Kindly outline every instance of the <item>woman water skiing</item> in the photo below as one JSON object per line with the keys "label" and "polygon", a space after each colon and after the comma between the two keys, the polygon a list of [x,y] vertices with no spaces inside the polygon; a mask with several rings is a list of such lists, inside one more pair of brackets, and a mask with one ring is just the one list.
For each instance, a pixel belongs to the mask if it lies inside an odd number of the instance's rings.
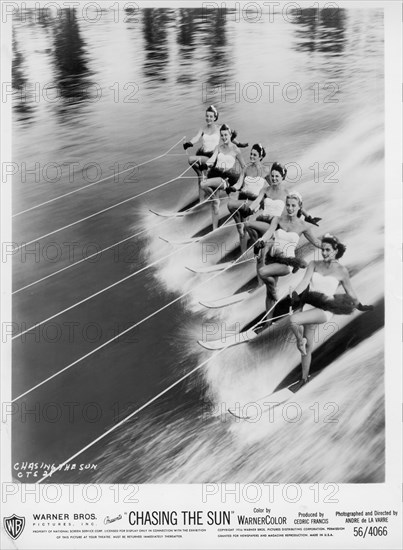
{"label": "woman water skiing", "polygon": [[[246,248],[248,235],[245,233],[243,225],[240,224],[250,213],[258,209],[263,195],[268,187],[269,169],[261,163],[266,154],[265,150],[261,144],[254,144],[251,149],[250,156],[250,162],[246,167],[239,180],[240,185],[239,190],[238,199],[231,199],[228,204],[228,209],[231,214],[234,213],[234,220],[238,223],[237,227],[240,239],[241,252],[245,252]],[[230,186],[225,189],[228,194],[237,190],[235,187]]]}
{"label": "woman water skiing", "polygon": [[274,216],[269,229],[255,245],[255,250],[258,254],[257,272],[258,276],[266,286],[266,311],[270,310],[277,299],[276,286],[278,277],[288,275],[291,271],[296,272],[299,268],[306,267],[305,262],[295,257],[295,250],[302,234],[317,248],[321,248],[321,241],[313,236],[311,229],[303,218],[299,217],[302,207],[302,197],[297,191],[287,194],[285,211],[280,217]]}
{"label": "woman water skiing", "polygon": [[[286,177],[287,173],[286,167],[280,163],[274,162],[271,167],[270,172],[269,185],[259,197],[259,203],[262,198],[262,209],[248,219],[244,226],[246,230],[254,240],[263,235],[269,228],[273,217],[280,217],[284,210],[286,198],[289,192],[282,184]],[[314,218],[302,209],[299,215],[303,215],[306,222],[316,225],[322,218]]]}
{"label": "woman water skiing", "polygon": [[269,228],[273,217],[280,217],[284,211],[286,198],[288,194],[288,190],[282,185],[287,173],[287,169],[281,163],[274,162],[271,167],[270,171],[269,184],[263,193],[261,193],[259,205],[261,208],[244,223],[244,228],[255,240],[266,232]]}
{"label": "woman water skiing", "polygon": [[[224,190],[228,187],[236,185],[242,176],[245,167],[245,163],[237,146],[231,142],[231,130],[228,125],[224,124],[220,127],[221,142],[216,148],[212,156],[207,160],[206,164],[209,169],[208,173],[208,177],[201,182],[201,188],[207,197],[209,197],[221,189]],[[218,228],[219,208],[220,202],[218,198],[212,201],[212,217],[213,229]],[[237,166],[238,162],[240,169]]]}
{"label": "woman water skiing", "polygon": [[[201,147],[197,150],[196,155],[189,156],[188,161],[198,175],[199,193],[200,202],[203,202],[204,194],[200,187],[203,173],[207,168],[206,163],[213,154],[220,141],[220,133],[219,126],[215,123],[218,119],[219,113],[214,105],[210,105],[206,110],[205,117],[206,124],[205,127],[199,129],[196,135],[188,141],[183,144],[185,151],[201,140]],[[236,138],[236,132],[233,132],[231,136],[232,141],[239,147],[247,147],[248,143],[239,143]]]}
{"label": "woman water skiing", "polygon": [[[322,260],[310,262],[302,280],[297,286],[293,294],[292,305],[297,308],[303,305],[303,310],[292,314],[287,320],[296,337],[298,349],[301,353],[302,373],[302,379],[292,390],[296,391],[308,381],[312,355],[314,336],[316,325],[328,322],[333,314],[350,314],[355,308],[361,311],[373,310],[373,306],[365,306],[360,303],[352,286],[347,268],[341,265],[338,261],[343,255],[346,249],[345,245],[340,242],[338,238],[327,233],[321,240]],[[345,294],[334,295],[340,284],[344,288]],[[309,292],[304,292],[309,287]]]}

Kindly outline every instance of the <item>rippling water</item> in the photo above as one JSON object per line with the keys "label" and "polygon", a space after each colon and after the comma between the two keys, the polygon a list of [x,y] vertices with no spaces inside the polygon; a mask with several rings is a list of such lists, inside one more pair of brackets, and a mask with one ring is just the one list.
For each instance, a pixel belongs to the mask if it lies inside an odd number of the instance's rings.
{"label": "rippling water", "polygon": [[[203,121],[206,104],[214,103],[220,111],[220,120],[237,128],[241,141],[261,142],[268,148],[268,161],[290,162],[287,186],[301,191],[308,211],[323,218],[318,235],[330,231],[346,242],[348,249],[343,262],[350,268],[361,302],[381,304],[383,296],[383,207],[384,197],[383,28],[382,11],[369,9],[303,10],[286,20],[279,14],[262,13],[259,22],[238,21],[234,12],[210,12],[207,17],[199,9],[151,9],[138,12],[104,12],[96,24],[71,9],[47,16],[28,9],[26,21],[15,19],[13,38],[14,129],[13,134],[13,160],[30,168],[39,162],[39,174],[29,174],[14,184],[13,209],[16,214],[93,182],[95,171],[102,178],[161,154],[184,136],[192,137]],[[254,423],[231,422],[222,412],[230,404],[251,402],[271,392],[299,362],[293,343],[270,344],[267,340],[227,350],[82,455],[80,461],[99,463],[98,473],[76,479],[109,482],[296,481],[381,482],[384,478],[383,330],[381,305],[376,311],[377,321],[356,318],[350,336],[341,340],[333,357],[329,339],[316,354],[317,367],[327,367],[297,396],[302,418],[296,423],[264,416]],[[213,312],[201,309],[200,298],[216,298],[236,291],[254,277],[253,265],[236,269],[200,287],[204,277],[187,273],[183,265],[201,263],[205,245],[198,244],[174,255],[74,311],[68,321],[97,322],[103,329],[102,343],[109,331],[138,321],[187,291],[189,295],[144,323],[133,339],[104,349],[31,394],[32,400],[62,402],[69,399],[100,402],[104,412],[101,421],[90,425],[82,420],[66,426],[61,440],[60,426],[15,425],[14,457],[20,459],[27,455],[56,462],[65,460],[114,425],[116,403],[122,419],[210,356],[195,343],[208,323],[228,327],[251,321],[263,308],[263,299]],[[52,242],[98,243],[101,249],[137,231],[147,230],[136,241],[136,255],[122,247],[123,262],[103,256],[98,264],[87,262],[15,296],[15,318],[34,324],[174,251],[157,237],[162,233],[148,208],[170,210],[185,205],[197,195],[194,180],[183,179],[40,241],[43,247]],[[131,178],[113,178],[15,217],[13,229],[16,242],[35,239],[179,175],[188,166],[180,144],[170,156],[135,169]],[[64,334],[60,343],[38,342],[14,346],[14,390],[17,395],[97,347],[79,338],[72,346]],[[27,262],[17,256],[13,270],[16,289],[56,270],[51,261]],[[211,223],[208,210],[198,215],[165,223],[163,232],[167,237],[191,236]],[[208,261],[216,261],[237,247],[236,232],[228,228],[211,241],[218,252]],[[51,162],[65,167],[58,178]],[[66,167],[77,163],[73,181]],[[60,479],[73,480],[72,472],[59,475]],[[63,255],[56,267],[69,265]],[[336,422],[325,421],[333,410]]]}

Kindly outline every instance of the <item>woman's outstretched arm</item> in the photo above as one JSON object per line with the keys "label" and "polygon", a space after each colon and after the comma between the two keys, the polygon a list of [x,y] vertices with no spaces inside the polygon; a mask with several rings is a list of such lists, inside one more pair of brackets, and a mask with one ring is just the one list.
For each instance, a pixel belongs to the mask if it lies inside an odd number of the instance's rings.
{"label": "woman's outstretched arm", "polygon": [[311,228],[307,227],[303,232],[304,235],[308,241],[316,247],[319,248],[321,248],[321,240],[316,238],[313,234]]}

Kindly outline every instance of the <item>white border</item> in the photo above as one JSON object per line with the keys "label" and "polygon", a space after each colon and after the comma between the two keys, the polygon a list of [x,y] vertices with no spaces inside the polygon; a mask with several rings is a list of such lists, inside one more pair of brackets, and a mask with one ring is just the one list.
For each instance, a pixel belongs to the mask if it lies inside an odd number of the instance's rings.
{"label": "white border", "polygon": [[[401,507],[401,477],[400,462],[402,454],[401,419],[401,386],[402,380],[401,367],[401,212],[402,199],[401,186],[401,152],[402,148],[401,129],[401,32],[402,8],[400,3],[392,1],[374,2],[349,1],[336,4],[349,9],[382,7],[385,14],[385,221],[385,301],[386,305],[385,362],[386,432],[386,483],[374,485],[340,485],[344,501],[339,507],[352,507],[372,501],[378,502],[381,508],[388,500],[391,507]],[[159,502],[173,508],[187,502],[188,507],[201,508],[201,485],[187,486],[161,486],[150,485],[141,487],[141,504]],[[11,271],[10,262],[1,263],[2,324],[11,320]],[[1,184],[2,215],[1,220],[1,231],[2,241],[11,242],[11,182]],[[9,102],[3,102],[1,107],[2,123],[1,161],[6,162],[11,160],[11,111]],[[1,395],[3,404],[10,401],[11,363],[11,345],[2,343],[1,356],[3,366]],[[2,82],[11,82],[11,26],[2,24]],[[10,480],[11,456],[6,450],[10,448],[10,438],[9,423],[4,424],[4,407],[2,413],[2,482]],[[201,2],[180,1],[171,3],[167,6],[167,2],[146,0],[134,3],[141,7],[197,7]],[[381,539],[367,540],[358,548],[381,548],[383,543],[389,548],[398,547],[400,541]],[[105,513],[113,513],[113,502],[107,485],[103,485],[103,495],[102,508]],[[206,544],[194,539],[191,548],[212,548],[219,546],[217,538]],[[3,515],[22,512],[15,509],[16,501],[10,499],[3,508]],[[219,547],[244,547],[245,540],[239,545],[232,539]],[[210,503],[210,507],[220,510],[223,505],[218,497]],[[75,503],[64,502],[65,510],[81,505],[79,496]],[[20,538],[17,547],[31,548],[28,542]],[[304,7],[312,7],[315,2],[297,2]],[[164,547],[175,547],[180,543],[173,538],[174,545],[164,543]],[[29,514],[32,504],[26,504],[23,511]],[[236,6],[240,2],[225,2],[227,7]],[[329,542],[328,547],[341,548],[339,539],[335,546]],[[362,542],[349,540],[345,543],[351,548],[354,542]],[[278,548],[280,540],[275,538],[272,543]],[[267,547],[269,541],[265,539],[261,547]],[[109,547],[98,543],[97,548]],[[5,542],[8,546],[11,540],[5,538]],[[314,547],[312,538],[308,547]],[[149,548],[161,547],[150,544]],[[305,547],[301,542],[296,547]],[[42,6],[48,2],[37,2]],[[191,547],[187,541],[184,547]],[[75,547],[73,546],[58,546],[65,548]],[[330,2],[320,2],[321,6]],[[141,548],[146,542],[142,539]],[[121,485],[119,491],[125,491]]]}

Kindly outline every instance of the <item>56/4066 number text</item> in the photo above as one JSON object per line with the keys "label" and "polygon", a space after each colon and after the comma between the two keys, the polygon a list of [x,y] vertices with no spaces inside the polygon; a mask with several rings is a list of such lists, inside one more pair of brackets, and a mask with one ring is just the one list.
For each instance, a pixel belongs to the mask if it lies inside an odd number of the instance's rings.
{"label": "56/4066 number text", "polygon": [[361,537],[365,538],[366,535],[371,536],[387,536],[387,527],[385,526],[366,526],[365,528],[363,527],[354,527],[354,536],[357,537]]}

